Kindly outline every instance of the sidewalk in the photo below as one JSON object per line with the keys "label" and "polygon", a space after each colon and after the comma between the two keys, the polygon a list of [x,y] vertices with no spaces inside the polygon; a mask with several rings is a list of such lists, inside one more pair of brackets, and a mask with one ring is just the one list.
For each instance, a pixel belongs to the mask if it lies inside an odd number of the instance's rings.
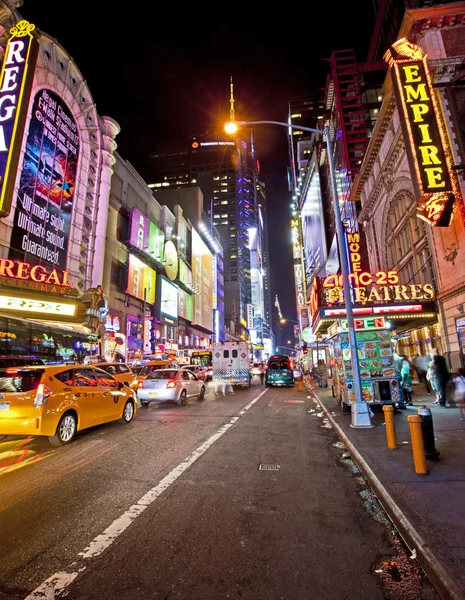
{"label": "sidewalk", "polygon": [[[460,420],[458,409],[433,406],[434,394],[428,396],[423,385],[414,386],[413,405],[404,410],[396,410],[394,414],[398,449],[389,451],[387,444],[383,411],[375,412],[371,428],[351,428],[351,413],[344,412],[332,395],[330,381],[326,390],[315,387],[312,391],[354,461],[366,479],[411,551],[416,551],[417,559],[439,594],[444,599],[465,600],[465,422]],[[407,416],[417,414],[419,405],[426,405],[431,409],[437,450],[441,453],[438,461],[427,460],[429,474],[418,476],[415,472]],[[311,389],[309,378],[305,384]]]}

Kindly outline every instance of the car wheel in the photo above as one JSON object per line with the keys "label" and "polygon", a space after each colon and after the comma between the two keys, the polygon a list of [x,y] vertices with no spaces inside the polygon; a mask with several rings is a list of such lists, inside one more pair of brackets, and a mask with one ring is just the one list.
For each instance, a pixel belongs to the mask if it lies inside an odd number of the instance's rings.
{"label": "car wheel", "polygon": [[177,406],[186,406],[187,394],[186,390],[183,390],[177,401]]}
{"label": "car wheel", "polygon": [[141,406],[143,407],[147,407],[149,403],[146,401],[140,401]]}
{"label": "car wheel", "polygon": [[129,423],[132,421],[134,414],[134,405],[132,401],[128,400],[125,405],[122,416],[121,421],[123,423]]}
{"label": "car wheel", "polygon": [[50,443],[54,446],[62,446],[67,444],[71,442],[75,436],[77,429],[77,419],[74,413],[68,412],[63,415],[60,420],[57,427],[55,435],[49,437]]}
{"label": "car wheel", "polygon": [[205,388],[204,384],[201,388],[198,398],[199,401],[202,401],[204,399],[205,395]]}

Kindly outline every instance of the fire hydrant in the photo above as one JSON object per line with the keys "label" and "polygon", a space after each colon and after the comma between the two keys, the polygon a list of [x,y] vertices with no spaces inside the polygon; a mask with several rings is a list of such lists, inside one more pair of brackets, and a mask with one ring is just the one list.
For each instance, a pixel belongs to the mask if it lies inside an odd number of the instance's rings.
{"label": "fire hydrant", "polygon": [[418,407],[418,415],[422,417],[421,429],[422,429],[423,438],[425,454],[426,458],[434,460],[439,458],[440,452],[436,449],[432,415],[431,410],[425,405]]}

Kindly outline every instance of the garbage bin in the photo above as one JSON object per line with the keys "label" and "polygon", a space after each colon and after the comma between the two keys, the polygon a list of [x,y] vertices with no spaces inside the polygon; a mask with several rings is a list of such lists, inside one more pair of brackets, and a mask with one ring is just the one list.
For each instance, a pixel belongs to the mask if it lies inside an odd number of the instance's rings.
{"label": "garbage bin", "polygon": [[422,421],[421,425],[423,437],[425,455],[427,459],[439,459],[440,451],[436,450],[432,414],[430,409],[425,405],[418,407],[418,415],[422,417]]}

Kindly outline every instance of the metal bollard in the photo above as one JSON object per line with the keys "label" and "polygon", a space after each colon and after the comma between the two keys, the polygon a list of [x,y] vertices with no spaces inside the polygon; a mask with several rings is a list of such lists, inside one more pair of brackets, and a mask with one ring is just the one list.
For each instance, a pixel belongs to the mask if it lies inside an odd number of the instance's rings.
{"label": "metal bollard", "polygon": [[432,413],[430,409],[425,405],[418,407],[418,413],[422,418],[422,430],[425,454],[427,459],[431,459],[434,460],[439,458],[440,452],[436,449],[435,444],[435,440],[433,424]]}
{"label": "metal bollard", "polygon": [[418,415],[413,415],[406,417],[409,423],[413,455],[415,468],[415,472],[418,474],[428,474],[428,470],[426,462],[426,454],[425,456],[422,428],[422,417]]}
{"label": "metal bollard", "polygon": [[386,432],[388,447],[390,449],[397,449],[397,443],[395,426],[394,421],[394,405],[383,405],[383,411],[385,415]]}

